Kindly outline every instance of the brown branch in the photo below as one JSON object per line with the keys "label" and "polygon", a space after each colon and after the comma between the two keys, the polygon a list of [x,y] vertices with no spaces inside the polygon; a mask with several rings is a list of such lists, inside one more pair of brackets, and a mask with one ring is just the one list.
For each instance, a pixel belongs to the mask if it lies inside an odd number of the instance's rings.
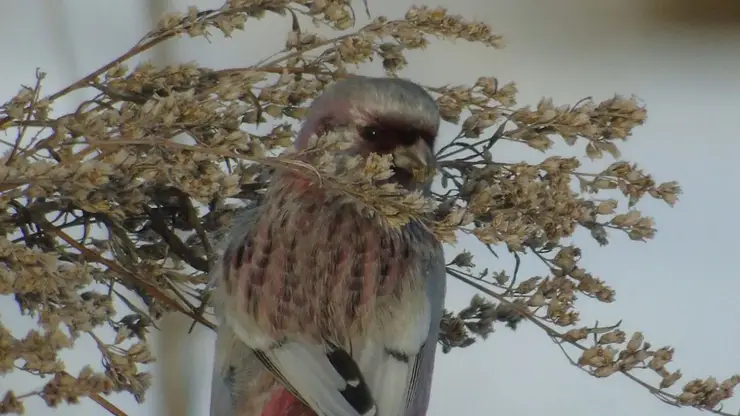
{"label": "brown branch", "polygon": [[36,223],[40,227],[46,232],[61,239],[77,250],[86,257],[88,261],[99,263],[104,265],[126,279],[134,285],[142,289],[153,298],[163,303],[163,304],[188,316],[207,327],[213,329],[217,327],[202,317],[185,308],[162,292],[155,286],[143,280],[131,272],[128,271],[118,264],[101,256],[78,242],[73,238],[53,225],[44,217],[36,214],[32,211],[28,210],[19,203],[12,201],[13,206],[24,212],[32,222]]}
{"label": "brown branch", "polygon": [[170,230],[164,218],[159,210],[150,208],[147,204],[143,204],[142,207],[144,211],[151,219],[150,223],[153,230],[162,237],[175,254],[194,268],[200,271],[207,272],[209,269],[208,261],[197,256],[192,249],[184,244],[181,239]]}
{"label": "brown branch", "polygon": [[[125,412],[121,410],[103,397],[97,393],[91,392],[88,397],[106,410],[111,414],[115,416],[128,416]],[[76,378],[70,374],[66,372],[61,373],[69,377]]]}
{"label": "brown branch", "polygon": [[106,410],[111,414],[117,416],[129,416],[125,412],[121,410],[110,402],[97,393],[90,393],[89,398],[94,401]]}

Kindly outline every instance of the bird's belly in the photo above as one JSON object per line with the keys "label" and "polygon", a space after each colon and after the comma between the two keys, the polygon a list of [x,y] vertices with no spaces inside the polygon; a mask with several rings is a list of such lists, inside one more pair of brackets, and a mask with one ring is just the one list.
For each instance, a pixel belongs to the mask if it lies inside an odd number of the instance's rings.
{"label": "bird's belly", "polygon": [[[233,263],[244,312],[256,320],[256,324],[276,339],[284,338],[296,333],[320,339],[334,332],[364,333],[379,320],[390,320],[394,313],[391,305],[396,305],[423,284],[420,266],[425,245],[415,241],[413,233],[383,228],[374,220],[360,216],[351,210],[343,209],[331,216],[322,211],[286,215],[258,222],[252,235],[243,245],[239,262]],[[348,334],[332,334],[339,343],[349,342]]]}

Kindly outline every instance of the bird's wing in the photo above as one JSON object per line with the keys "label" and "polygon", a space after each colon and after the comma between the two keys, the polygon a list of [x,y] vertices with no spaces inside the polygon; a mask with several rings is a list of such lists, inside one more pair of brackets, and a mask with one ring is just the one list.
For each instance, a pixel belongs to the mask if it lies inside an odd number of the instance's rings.
{"label": "bird's wing", "polygon": [[238,340],[230,329],[222,327],[218,330],[212,380],[210,411],[210,416],[238,416],[243,415],[250,404],[248,400],[253,402],[263,399],[257,395],[268,393],[268,391],[259,391],[259,386],[255,385],[267,371],[251,349]]}
{"label": "bird's wing", "polygon": [[224,342],[225,334],[218,334],[217,336],[211,387],[210,412],[210,416],[235,416],[236,410],[236,393],[234,387],[234,378],[230,368],[231,356],[232,352],[227,350]]}
{"label": "bird's wing", "polygon": [[[227,300],[222,286],[225,270],[223,261],[212,265],[210,286],[215,286],[213,299],[214,311],[219,323],[216,338],[211,389],[210,416],[241,416],[250,414],[249,409],[253,408],[268,399],[269,390],[265,385],[269,386],[269,372],[264,366],[251,348],[243,343],[236,335],[231,327],[225,323],[225,311]],[[232,236],[247,235],[251,232],[257,213],[253,207],[239,217],[229,233],[229,237],[225,238],[219,245],[229,244]]]}
{"label": "bird's wing", "polygon": [[292,393],[316,412],[317,416],[376,416],[376,408],[370,391],[357,364],[348,352],[328,341],[321,343],[313,343],[298,339],[286,340],[276,340],[269,337],[258,327],[250,323],[248,318],[237,319],[235,314],[226,313],[225,316],[229,326],[243,343],[251,349],[255,357]]}
{"label": "bird's wing", "polygon": [[225,325],[218,330],[212,385],[210,408],[210,416],[315,416],[314,412],[298,399],[295,394],[285,389],[269,370],[264,365],[257,352],[248,347],[239,339],[235,335],[229,326]]}
{"label": "bird's wing", "polygon": [[253,348],[254,356],[299,399],[312,408],[318,416],[372,416],[376,414],[376,409],[369,389],[357,365],[347,352],[328,343],[321,345],[298,341],[276,342],[273,346],[263,345],[264,338],[254,336],[254,332],[246,332],[237,324],[235,328],[238,337],[247,344],[262,344],[261,348]]}
{"label": "bird's wing", "polygon": [[365,382],[357,364],[346,351],[328,342],[321,345],[298,341],[289,341],[272,348],[260,350],[256,352],[262,361],[287,387],[297,397],[308,405],[320,416],[373,416],[378,413],[368,386]]}
{"label": "bird's wing", "polygon": [[423,289],[400,300],[400,308],[394,312],[404,318],[392,323],[384,322],[380,328],[381,334],[368,343],[362,353],[359,361],[376,402],[379,415],[398,416],[424,415],[427,407],[440,321],[442,316],[445,293],[445,266],[441,247],[437,247],[434,251],[421,265]]}

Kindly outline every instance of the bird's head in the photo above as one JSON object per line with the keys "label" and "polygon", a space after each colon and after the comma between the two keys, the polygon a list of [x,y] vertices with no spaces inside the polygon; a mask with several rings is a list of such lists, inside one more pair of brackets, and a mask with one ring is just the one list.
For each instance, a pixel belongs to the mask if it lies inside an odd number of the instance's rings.
{"label": "bird's head", "polygon": [[311,104],[307,118],[298,135],[295,145],[297,149],[304,149],[313,135],[321,136],[332,131],[342,131],[343,137],[349,140],[348,154],[367,156],[372,153],[393,155],[393,175],[389,180],[411,190],[430,190],[432,175],[415,176],[413,172],[432,171],[436,168],[434,149],[440,123],[439,110],[433,98],[420,86],[410,81],[393,78],[379,78],[360,76],[354,76],[333,84]]}

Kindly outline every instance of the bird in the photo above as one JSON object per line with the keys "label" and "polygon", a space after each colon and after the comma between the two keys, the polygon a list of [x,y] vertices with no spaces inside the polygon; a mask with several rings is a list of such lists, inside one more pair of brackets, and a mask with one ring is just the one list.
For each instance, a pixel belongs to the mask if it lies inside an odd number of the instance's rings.
{"label": "bird", "polygon": [[[337,197],[314,180],[286,170],[274,173],[260,203],[232,225],[222,253],[212,269],[218,322],[211,395],[210,416],[424,416],[428,410],[436,347],[446,290],[444,254],[441,243],[419,219],[400,227],[391,227],[378,216],[368,216],[358,204]],[[406,189],[430,196],[433,174],[421,179],[413,173],[416,168],[434,169],[437,163],[434,154],[441,118],[436,101],[420,85],[405,79],[354,75],[330,84],[308,107],[306,118],[294,141],[295,150],[307,149],[313,137],[339,131],[348,142],[345,152],[355,155],[393,155],[393,174],[388,180]]]}

